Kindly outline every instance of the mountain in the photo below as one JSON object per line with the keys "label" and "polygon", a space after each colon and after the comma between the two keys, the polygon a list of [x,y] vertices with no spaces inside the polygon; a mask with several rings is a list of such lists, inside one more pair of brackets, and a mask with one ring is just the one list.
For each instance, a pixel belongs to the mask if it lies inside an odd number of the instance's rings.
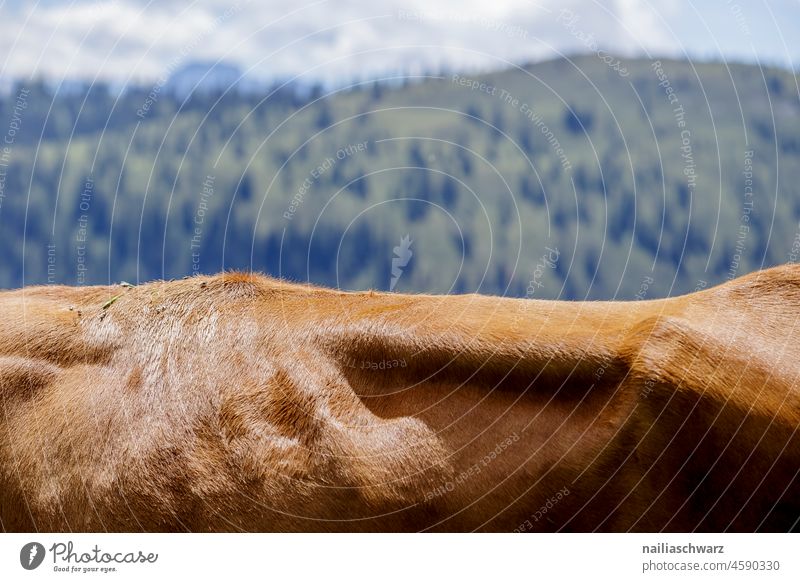
{"label": "mountain", "polygon": [[369,288],[434,292],[480,292],[544,298],[648,298],[687,292],[800,256],[800,89],[792,71],[738,64],[624,60],[610,64],[591,55],[539,63],[478,76],[446,74],[403,85],[370,83],[325,93],[319,88],[305,94],[280,84],[258,93],[205,91],[182,98],[169,91],[133,90],[118,97],[98,85],[79,94],[54,95],[42,84],[19,86],[0,102],[0,122],[19,118],[11,147],[0,162],[0,285],[7,287],[46,282],[81,284],[170,278],[229,268],[256,269],[287,278],[352,289]]}
{"label": "mountain", "polygon": [[241,71],[237,66],[224,62],[212,62],[192,61],[179,68],[170,75],[164,88],[182,100],[194,93],[209,93],[220,92],[241,82],[243,76]]}

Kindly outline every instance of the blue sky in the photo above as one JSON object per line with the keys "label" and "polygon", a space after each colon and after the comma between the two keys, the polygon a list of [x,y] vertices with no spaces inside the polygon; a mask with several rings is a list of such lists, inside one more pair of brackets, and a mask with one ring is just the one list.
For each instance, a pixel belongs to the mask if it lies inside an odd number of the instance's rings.
{"label": "blue sky", "polygon": [[102,79],[122,83],[153,81],[190,61],[230,61],[257,78],[293,77],[334,82],[402,73],[415,73],[443,68],[467,70],[501,68],[512,62],[548,59],[563,54],[601,50],[620,55],[669,56],[754,62],[796,68],[800,54],[800,1],[726,0],[681,1],[617,0],[600,2],[565,0],[379,0],[356,2],[328,0],[206,0],[194,2],[167,0],[24,0],[0,1],[0,78],[44,76],[57,81],[63,78]]}

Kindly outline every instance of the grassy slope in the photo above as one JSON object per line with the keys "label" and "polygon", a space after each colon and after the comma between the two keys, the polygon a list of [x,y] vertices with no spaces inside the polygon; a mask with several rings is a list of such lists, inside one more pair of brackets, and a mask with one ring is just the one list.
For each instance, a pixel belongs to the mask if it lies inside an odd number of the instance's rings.
{"label": "grassy slope", "polygon": [[[414,254],[397,285],[397,291],[480,291],[542,297],[634,297],[646,277],[653,277],[647,296],[682,292],[788,258],[800,214],[800,110],[796,80],[789,72],[715,63],[664,62],[664,69],[685,111],[685,128],[680,128],[649,61],[626,61],[629,76],[622,77],[589,55],[474,77],[496,88],[495,96],[461,87],[448,76],[407,86],[339,92],[298,110],[283,102],[232,99],[214,109],[201,124],[208,106],[172,115],[177,106],[164,97],[157,112],[137,126],[133,98],[117,104],[122,113],[105,135],[88,131],[67,142],[75,116],[56,100],[49,138],[36,146],[38,133],[17,145],[0,221],[0,238],[7,252],[0,285],[21,284],[22,241],[19,235],[27,206],[25,283],[46,281],[45,248],[55,223],[57,280],[76,282],[79,215],[88,214],[89,282],[179,276],[192,273],[191,241],[205,177],[214,175],[214,193],[200,229],[202,270],[249,266],[293,278],[349,288],[388,287],[394,246],[409,233]],[[561,145],[570,168],[565,168],[539,128],[520,110],[523,102],[539,115]],[[344,146],[367,141],[366,151],[340,159],[316,180],[309,173]],[[687,185],[680,130],[689,129],[697,179],[693,192]],[[753,151],[753,210],[743,223],[746,151]],[[306,178],[313,182],[290,222],[282,216]],[[80,211],[80,196],[89,173],[95,178],[90,210]],[[546,247],[559,249],[558,264],[535,272]],[[504,89],[518,104],[502,99]]]}

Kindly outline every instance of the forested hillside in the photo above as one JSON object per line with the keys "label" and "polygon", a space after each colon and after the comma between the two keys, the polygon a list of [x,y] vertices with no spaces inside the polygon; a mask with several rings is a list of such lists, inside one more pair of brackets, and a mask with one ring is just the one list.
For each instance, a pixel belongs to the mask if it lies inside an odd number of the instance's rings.
{"label": "forested hillside", "polygon": [[477,76],[444,74],[404,81],[391,79],[328,92],[277,86],[262,92],[232,90],[180,96],[159,85],[113,94],[105,87],[57,89],[42,83],[20,83],[0,105],[0,245],[0,287],[51,282],[81,284],[172,278],[230,268],[253,269],[288,278],[350,289],[376,288],[407,292],[480,292],[546,298],[634,298],[683,293],[795,257],[800,211],[800,112],[797,78],[789,71],[742,65],[636,60],[612,68],[592,55]]}

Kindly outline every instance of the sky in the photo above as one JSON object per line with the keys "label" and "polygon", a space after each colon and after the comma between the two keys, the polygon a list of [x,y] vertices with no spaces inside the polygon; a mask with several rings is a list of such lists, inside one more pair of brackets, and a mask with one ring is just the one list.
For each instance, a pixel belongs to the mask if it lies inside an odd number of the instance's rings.
{"label": "sky", "polygon": [[254,79],[292,78],[330,83],[445,70],[489,70],[566,55],[601,51],[619,56],[672,57],[750,62],[796,68],[800,55],[800,0],[704,0],[692,1],[610,0],[601,2],[564,0],[377,0],[354,2],[336,0],[202,0],[193,2],[168,0],[0,0],[0,79],[43,77],[56,82],[64,79],[101,80],[122,84],[147,83],[168,76],[183,65],[196,61],[233,63]]}

